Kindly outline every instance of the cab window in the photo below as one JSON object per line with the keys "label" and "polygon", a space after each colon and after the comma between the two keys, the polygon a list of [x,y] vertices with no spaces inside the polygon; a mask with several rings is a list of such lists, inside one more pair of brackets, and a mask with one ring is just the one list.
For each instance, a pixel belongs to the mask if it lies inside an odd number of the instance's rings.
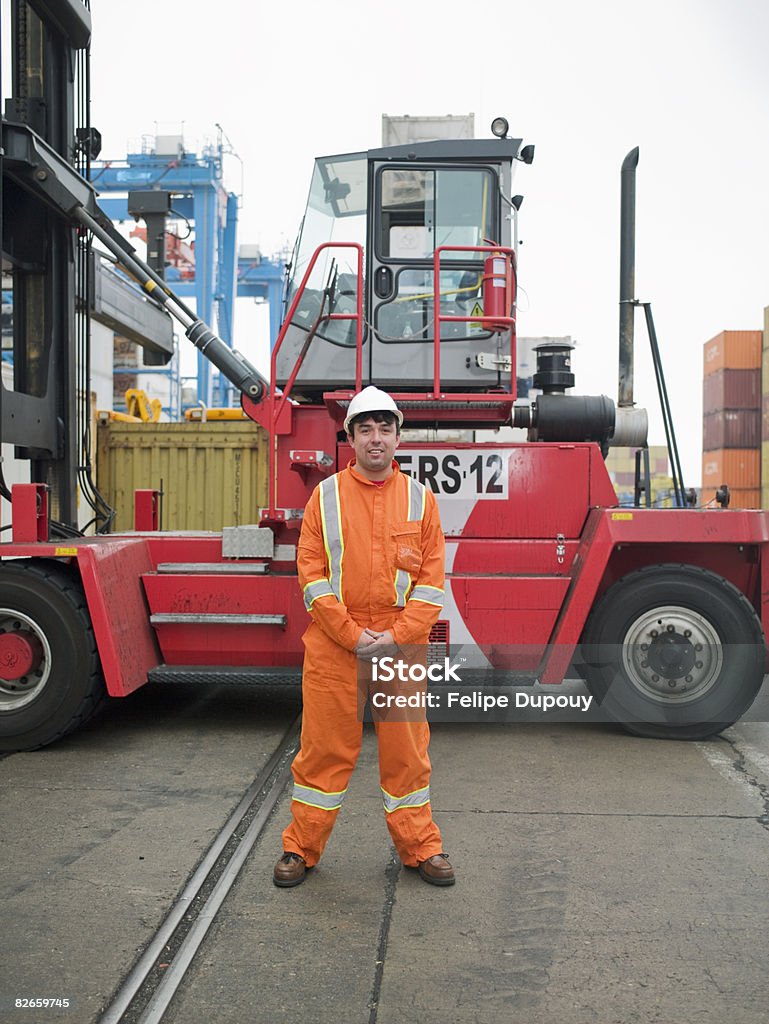
{"label": "cab window", "polygon": [[[402,167],[383,169],[380,174],[381,226],[379,237],[378,254],[382,259],[403,262],[431,260],[435,249],[440,246],[479,246],[494,235],[493,175],[484,168],[459,168],[423,169]],[[458,252],[445,254],[442,259],[467,261],[471,254]]]}

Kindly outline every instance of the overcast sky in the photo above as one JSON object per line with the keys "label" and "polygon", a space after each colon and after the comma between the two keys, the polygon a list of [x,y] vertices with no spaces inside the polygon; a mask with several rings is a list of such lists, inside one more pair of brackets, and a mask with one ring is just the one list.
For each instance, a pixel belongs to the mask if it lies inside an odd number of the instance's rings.
{"label": "overcast sky", "polygon": [[[518,165],[514,190],[525,196],[520,219],[521,250],[519,334],[574,336],[577,392],[616,395],[620,165],[627,151],[639,145],[636,297],[652,301],[689,486],[700,480],[702,345],[722,329],[761,329],[769,295],[769,134],[767,130],[769,6],[764,0],[581,0],[400,2],[251,2],[187,0],[92,0],[92,120],[104,136],[103,157],[118,159],[146,133],[183,131],[188,150],[214,140],[220,122],[244,164],[240,242],[259,243],[267,255],[293,240],[301,218],[314,156],[379,146],[382,114],[476,114],[476,135],[485,136],[494,115],[506,115],[513,135],[537,146],[533,166]],[[637,313],[636,401],[652,413],[651,443],[664,443],[642,317]],[[263,326],[239,303],[235,345],[259,362],[266,357],[266,339],[253,336]],[[231,157],[226,166],[228,188],[241,191],[241,166]]]}

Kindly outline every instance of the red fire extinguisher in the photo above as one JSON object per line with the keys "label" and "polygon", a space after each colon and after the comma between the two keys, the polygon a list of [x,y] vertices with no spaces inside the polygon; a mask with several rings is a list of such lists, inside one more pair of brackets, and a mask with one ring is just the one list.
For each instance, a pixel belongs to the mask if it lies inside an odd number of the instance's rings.
{"label": "red fire extinguisher", "polygon": [[511,325],[501,318],[512,318],[515,301],[515,279],[513,269],[512,254],[495,253],[488,256],[484,263],[483,288],[483,325],[487,330],[500,331],[510,329]]}

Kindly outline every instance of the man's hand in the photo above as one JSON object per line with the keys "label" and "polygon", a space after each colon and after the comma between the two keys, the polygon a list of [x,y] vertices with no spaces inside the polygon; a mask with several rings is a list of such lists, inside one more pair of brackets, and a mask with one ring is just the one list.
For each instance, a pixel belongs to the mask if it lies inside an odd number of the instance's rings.
{"label": "man's hand", "polygon": [[363,630],[370,636],[368,640],[362,647],[363,633],[356,649],[357,656],[363,660],[370,661],[375,657],[381,657],[394,654],[397,649],[392,632],[389,630],[379,633],[371,630]]}
{"label": "man's hand", "polygon": [[359,657],[363,657],[362,652],[377,641],[381,634],[366,627],[361,633],[353,653],[354,653]]}

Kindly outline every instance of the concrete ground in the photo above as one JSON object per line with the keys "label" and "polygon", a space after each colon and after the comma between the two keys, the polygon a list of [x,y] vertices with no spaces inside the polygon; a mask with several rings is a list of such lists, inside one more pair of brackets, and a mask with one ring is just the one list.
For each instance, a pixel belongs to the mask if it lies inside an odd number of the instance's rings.
{"label": "concrete ground", "polygon": [[[147,687],[125,700],[111,702],[106,712],[73,735],[41,751],[13,755],[0,760],[0,819],[2,823],[0,906],[0,1023],[65,1020],[70,1024],[93,1022],[166,913],[171,903],[256,774],[267,761],[300,707],[299,694],[267,697],[231,686],[225,691],[173,685],[169,688]],[[69,1009],[16,1009],[16,998],[69,998]]]}
{"label": "concrete ground", "polygon": [[[369,732],[347,801],[322,864],[295,890],[277,890],[269,881],[288,807],[284,796],[165,1017],[174,1024],[563,1024],[723,1024],[764,1024],[769,998],[767,908],[769,873],[769,725],[747,722],[703,743],[651,741],[628,736],[606,724],[435,725],[433,732],[433,804],[459,879],[452,889],[431,888],[393,859],[379,799],[374,735]],[[250,692],[175,690],[142,692],[72,738],[42,753],[17,755],[0,762],[4,860],[1,910],[0,1021],[65,1019],[90,1024],[122,978],[212,838],[279,739],[297,707],[287,696],[277,706]],[[15,1011],[8,1000],[17,995],[69,995],[75,1006],[69,1012]]]}

